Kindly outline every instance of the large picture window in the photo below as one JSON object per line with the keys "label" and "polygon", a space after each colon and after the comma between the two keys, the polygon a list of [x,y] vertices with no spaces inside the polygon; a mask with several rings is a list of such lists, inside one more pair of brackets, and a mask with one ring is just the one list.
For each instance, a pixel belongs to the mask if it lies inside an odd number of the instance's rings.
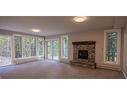
{"label": "large picture window", "polygon": [[61,36],[61,57],[64,58],[68,58],[68,36],[66,34],[65,36]]}
{"label": "large picture window", "polygon": [[23,58],[28,57],[37,56],[37,43],[38,41],[38,50],[39,56],[44,56],[44,38],[39,37],[38,40],[37,42],[37,38],[38,37],[30,36],[20,35],[16,35],[15,37],[14,35],[15,43],[15,58]]}
{"label": "large picture window", "polygon": [[118,29],[114,29],[112,30],[106,30],[105,33],[105,56],[104,60],[105,58],[105,63],[116,64],[118,64],[120,59],[119,55],[120,57],[120,30]]}
{"label": "large picture window", "polygon": [[36,56],[36,38],[35,37],[27,36],[25,37],[23,37],[23,57],[25,57]]}

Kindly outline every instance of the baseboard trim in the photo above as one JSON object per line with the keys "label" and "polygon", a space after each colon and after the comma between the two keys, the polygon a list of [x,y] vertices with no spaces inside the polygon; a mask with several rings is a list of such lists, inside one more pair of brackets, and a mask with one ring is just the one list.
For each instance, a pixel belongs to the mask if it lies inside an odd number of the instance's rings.
{"label": "baseboard trim", "polygon": [[108,69],[112,70],[121,71],[121,69],[119,68],[108,67],[106,66],[97,65],[97,68]]}
{"label": "baseboard trim", "polygon": [[127,78],[127,76],[125,72],[123,70],[122,72],[124,76],[126,80]]}

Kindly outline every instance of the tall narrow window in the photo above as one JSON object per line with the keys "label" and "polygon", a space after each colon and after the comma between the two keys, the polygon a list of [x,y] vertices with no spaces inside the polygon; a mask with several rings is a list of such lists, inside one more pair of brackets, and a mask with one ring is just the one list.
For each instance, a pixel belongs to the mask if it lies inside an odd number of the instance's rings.
{"label": "tall narrow window", "polygon": [[64,58],[68,58],[68,36],[66,34],[65,36],[61,36],[61,57]]}
{"label": "tall narrow window", "polygon": [[111,30],[106,30],[105,33],[105,57],[104,60],[105,58],[105,63],[107,63],[118,64],[120,59],[120,30],[118,29],[115,29]]}
{"label": "tall narrow window", "polygon": [[31,42],[30,40],[31,46],[31,56],[36,56],[36,37],[31,37]]}
{"label": "tall narrow window", "polygon": [[113,32],[111,33],[107,33],[107,45],[106,49],[107,47],[106,51],[107,51],[106,55],[106,59],[107,61],[116,62],[117,54],[117,32]]}
{"label": "tall narrow window", "polygon": [[11,36],[4,35],[0,35],[0,66],[3,66],[11,64],[11,56],[12,58],[11,51]]}
{"label": "tall narrow window", "polygon": [[44,57],[44,38],[40,37],[38,39],[38,53],[40,57]]}
{"label": "tall narrow window", "polygon": [[52,41],[47,41],[47,58],[49,59],[53,59],[53,56],[52,58],[53,54],[52,45]]}
{"label": "tall narrow window", "polygon": [[22,37],[20,36],[15,36],[15,58],[21,58],[22,56]]}
{"label": "tall narrow window", "polygon": [[31,55],[31,43],[30,42],[31,38],[27,37],[24,36],[23,39],[23,57],[30,57]]}
{"label": "tall narrow window", "polygon": [[54,40],[53,42],[52,40],[52,46],[53,58],[54,60],[58,60],[59,58],[59,41],[58,40]]}

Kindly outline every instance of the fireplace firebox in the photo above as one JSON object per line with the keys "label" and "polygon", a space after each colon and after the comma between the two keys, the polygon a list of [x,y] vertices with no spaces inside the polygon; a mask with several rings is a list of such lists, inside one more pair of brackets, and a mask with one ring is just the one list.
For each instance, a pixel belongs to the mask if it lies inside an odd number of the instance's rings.
{"label": "fireplace firebox", "polygon": [[78,50],[78,58],[81,59],[88,59],[88,50]]}

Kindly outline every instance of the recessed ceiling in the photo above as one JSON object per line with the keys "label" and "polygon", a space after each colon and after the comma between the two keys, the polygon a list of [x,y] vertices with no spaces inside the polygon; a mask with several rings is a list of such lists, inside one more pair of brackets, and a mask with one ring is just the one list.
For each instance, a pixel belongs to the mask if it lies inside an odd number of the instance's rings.
{"label": "recessed ceiling", "polygon": [[[83,32],[94,29],[103,28],[112,27],[114,23],[114,17],[112,16],[90,16],[86,17],[89,18],[85,21],[81,23],[75,23],[73,20],[74,16],[1,16],[0,19],[0,29],[3,29],[18,32],[33,34],[37,35],[46,36],[59,34],[63,34],[73,32]],[[39,33],[35,33],[30,30],[32,29],[39,29],[40,31]]]}

